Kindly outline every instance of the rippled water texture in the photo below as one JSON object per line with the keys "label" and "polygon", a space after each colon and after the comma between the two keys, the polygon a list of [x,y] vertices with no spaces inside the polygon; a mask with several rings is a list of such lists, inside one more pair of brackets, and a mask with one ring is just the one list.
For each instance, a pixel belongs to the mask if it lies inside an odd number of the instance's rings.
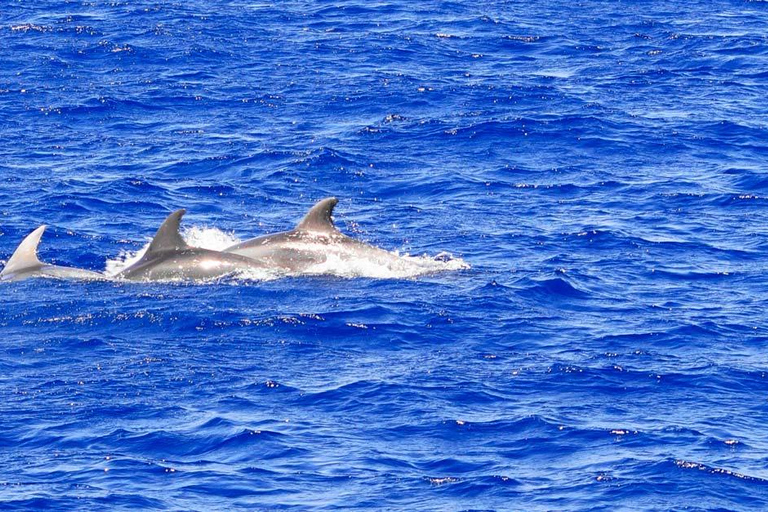
{"label": "rippled water texture", "polygon": [[212,245],[292,228],[318,198],[337,196],[336,225],[350,236],[410,257],[467,262],[472,268],[408,276],[305,276],[192,284],[29,280],[0,286],[0,509],[335,510],[341,508],[385,510],[759,510],[768,508],[768,343],[765,306],[768,299],[768,102],[768,3],[747,1],[489,2],[202,2],[11,0],[0,6],[0,258],[6,261],[21,239],[41,223],[49,226],[39,250],[43,261],[112,272],[142,249],[169,211],[186,207],[185,235]]}

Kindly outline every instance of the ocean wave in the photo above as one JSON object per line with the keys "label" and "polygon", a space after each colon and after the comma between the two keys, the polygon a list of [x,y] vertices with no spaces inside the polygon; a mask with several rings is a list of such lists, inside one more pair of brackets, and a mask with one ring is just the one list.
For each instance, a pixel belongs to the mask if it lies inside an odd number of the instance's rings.
{"label": "ocean wave", "polygon": [[765,100],[766,2],[670,3],[525,3],[291,3],[219,2],[214,9],[198,0],[175,2],[4,2],[0,37],[4,57],[0,77],[0,207],[0,258],[7,260],[21,239],[40,223],[50,225],[39,251],[42,260],[116,274],[139,257],[164,214],[182,206],[192,215],[184,236],[191,245],[219,250],[246,238],[292,228],[312,201],[333,195],[355,208],[338,212],[340,229],[355,239],[383,249],[378,258],[361,259],[337,249],[307,274],[231,276],[208,283],[28,280],[1,287],[0,300],[0,488],[4,509],[221,509],[411,510],[766,509],[764,425],[766,322]]}

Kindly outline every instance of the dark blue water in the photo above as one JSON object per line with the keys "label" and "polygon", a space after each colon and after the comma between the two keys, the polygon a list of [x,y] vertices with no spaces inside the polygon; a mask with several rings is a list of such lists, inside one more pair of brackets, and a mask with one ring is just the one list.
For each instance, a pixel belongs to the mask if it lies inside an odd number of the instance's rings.
{"label": "dark blue water", "polygon": [[0,258],[6,260],[24,235],[42,223],[50,225],[39,250],[43,261],[101,271],[143,246],[170,210],[188,208],[185,225],[243,239],[292,227],[314,201],[333,194],[341,200],[335,216],[341,231],[386,249],[430,257],[446,251],[472,268],[404,278],[300,277],[201,284],[23,281],[0,288],[0,509],[374,510],[758,510],[768,508],[768,101],[768,3],[747,1],[491,2],[118,1],[12,0],[0,6]]}

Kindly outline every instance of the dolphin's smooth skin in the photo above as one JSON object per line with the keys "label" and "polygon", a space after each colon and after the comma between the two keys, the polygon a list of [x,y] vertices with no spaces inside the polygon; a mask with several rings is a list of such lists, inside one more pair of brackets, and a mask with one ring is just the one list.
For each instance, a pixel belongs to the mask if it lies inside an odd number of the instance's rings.
{"label": "dolphin's smooth skin", "polygon": [[270,268],[266,265],[241,255],[225,253],[207,249],[191,247],[184,241],[179,232],[180,220],[187,210],[181,209],[170,214],[160,227],[145,253],[140,260],[117,274],[116,278],[121,279],[141,281],[172,280],[200,280],[213,279],[246,270]]}
{"label": "dolphin's smooth skin", "polygon": [[103,274],[82,269],[47,264],[40,261],[37,255],[37,249],[41,238],[46,228],[45,224],[41,226],[25,237],[0,273],[0,281],[15,281],[37,277],[43,277],[63,279],[80,279],[87,280],[106,279]]}
{"label": "dolphin's smooth skin", "polygon": [[295,229],[289,231],[257,237],[224,249],[226,253],[237,254],[286,269],[292,272],[301,272],[324,262],[331,256],[344,260],[355,258],[364,259],[376,264],[389,266],[401,263],[400,258],[395,254],[354,239],[340,232],[335,226],[331,217],[338,200],[333,196],[317,202],[309,211]]}

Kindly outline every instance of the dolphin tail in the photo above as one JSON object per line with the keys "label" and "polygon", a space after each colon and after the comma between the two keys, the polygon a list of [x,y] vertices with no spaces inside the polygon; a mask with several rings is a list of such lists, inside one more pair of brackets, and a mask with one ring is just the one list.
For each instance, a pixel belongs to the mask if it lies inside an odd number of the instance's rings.
{"label": "dolphin tail", "polygon": [[181,219],[186,212],[183,208],[170,214],[159,228],[146,252],[145,257],[153,253],[172,250],[183,250],[189,248],[188,244],[184,241],[179,232]]}
{"label": "dolphin tail", "polygon": [[338,201],[334,196],[320,201],[313,206],[298,225],[296,229],[304,231],[331,233],[335,234],[339,232],[334,225],[331,217],[335,206],[337,205]]}
{"label": "dolphin tail", "polygon": [[0,274],[1,277],[26,269],[41,267],[44,264],[38,259],[37,252],[37,248],[41,238],[46,228],[46,225],[42,225],[25,237],[8,261]]}

